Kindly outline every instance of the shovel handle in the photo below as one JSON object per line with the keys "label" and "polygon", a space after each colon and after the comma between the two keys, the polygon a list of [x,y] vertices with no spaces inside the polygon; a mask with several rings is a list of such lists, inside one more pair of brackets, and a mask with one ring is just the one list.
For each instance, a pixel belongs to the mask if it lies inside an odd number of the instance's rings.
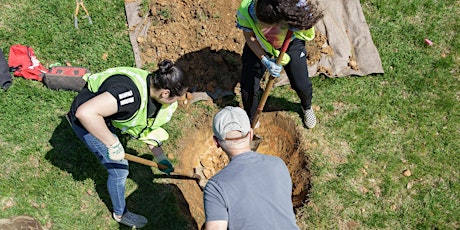
{"label": "shovel handle", "polygon": [[[168,167],[162,164],[159,164],[153,161],[145,159],[146,158],[139,157],[131,154],[125,153],[125,158],[126,160],[134,162],[148,166],[157,168],[161,170],[162,169],[167,169]],[[174,169],[173,173],[178,174],[180,174],[189,177],[193,177],[193,175],[190,176],[178,169]]]}
{"label": "shovel handle", "polygon": [[[255,125],[256,125],[262,112],[269,95],[271,89],[273,88],[275,77],[274,77],[270,75],[269,80],[263,93],[261,98],[256,112],[253,119],[251,126],[251,128],[255,129]],[[284,55],[286,52],[290,42],[293,32],[294,31],[289,30],[288,31],[282,45],[281,51],[276,61],[276,64],[280,64]],[[264,79],[268,74],[269,76],[269,71],[265,71],[264,75]]]}
{"label": "shovel handle", "polygon": [[125,159],[130,161],[145,165],[153,167],[160,169],[166,169],[167,167],[167,166],[159,164],[156,163],[156,162],[143,158],[126,153],[125,154]]}

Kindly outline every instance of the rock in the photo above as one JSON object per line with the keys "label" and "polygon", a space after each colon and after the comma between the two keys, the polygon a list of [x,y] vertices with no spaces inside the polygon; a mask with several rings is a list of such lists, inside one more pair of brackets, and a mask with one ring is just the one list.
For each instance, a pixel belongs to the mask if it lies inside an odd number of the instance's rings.
{"label": "rock", "polygon": [[407,177],[411,176],[412,175],[410,170],[408,169],[407,169],[403,171],[403,175]]}

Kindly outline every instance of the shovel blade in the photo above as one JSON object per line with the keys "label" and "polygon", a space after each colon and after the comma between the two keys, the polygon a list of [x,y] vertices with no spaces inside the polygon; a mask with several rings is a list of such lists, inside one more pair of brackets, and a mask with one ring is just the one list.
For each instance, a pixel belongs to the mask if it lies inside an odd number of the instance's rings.
{"label": "shovel blade", "polygon": [[78,28],[78,19],[76,15],[74,17],[74,26],[77,30]]}
{"label": "shovel blade", "polygon": [[254,134],[252,141],[250,143],[250,147],[252,151],[257,151],[257,150],[259,146],[262,141],[263,138],[260,136],[256,134]]}
{"label": "shovel blade", "polygon": [[194,175],[197,179],[198,184],[201,190],[203,191],[208,181],[207,177],[204,174],[203,169],[205,168],[201,167],[196,167],[198,168],[194,168]]}

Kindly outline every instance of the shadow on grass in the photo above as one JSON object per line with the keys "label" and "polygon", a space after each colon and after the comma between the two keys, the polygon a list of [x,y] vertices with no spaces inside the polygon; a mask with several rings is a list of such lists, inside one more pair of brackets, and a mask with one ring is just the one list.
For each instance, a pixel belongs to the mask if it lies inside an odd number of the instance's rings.
{"label": "shadow on grass", "polygon": [[[154,183],[155,176],[150,167],[134,163],[130,163],[130,173],[128,177],[137,184],[136,190],[129,195],[126,199],[127,206],[130,211],[143,215],[150,221],[143,229],[199,229],[196,222],[189,211],[188,205],[179,188],[175,184]],[[111,215],[112,211],[112,206],[106,185],[107,177],[106,169],[101,165],[97,159],[76,136],[64,117],[62,115],[60,124],[56,127],[50,140],[49,141],[53,148],[46,154],[45,158],[57,167],[71,174],[74,179],[78,181],[83,181],[89,178],[94,181],[96,191],[108,210],[107,215]],[[132,229],[121,224],[119,229]],[[135,151],[131,149],[126,150],[135,154]]]}
{"label": "shadow on grass", "polygon": [[287,111],[297,112],[300,116],[302,113],[300,106],[300,103],[289,101],[284,98],[275,97],[273,96],[269,96],[263,110],[265,112]]}

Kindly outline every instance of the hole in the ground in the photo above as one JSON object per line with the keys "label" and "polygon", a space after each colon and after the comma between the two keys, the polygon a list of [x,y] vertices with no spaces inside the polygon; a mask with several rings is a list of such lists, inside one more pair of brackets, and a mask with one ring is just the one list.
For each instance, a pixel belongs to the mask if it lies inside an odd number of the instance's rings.
{"label": "hole in the ground", "polygon": [[[256,129],[255,133],[263,138],[256,152],[278,156],[284,160],[290,172],[293,184],[292,200],[295,208],[302,206],[305,203],[310,186],[310,177],[309,162],[305,154],[306,148],[302,141],[300,133],[303,129],[296,126],[296,122],[282,112],[271,112],[267,113],[263,113],[260,119],[261,123],[260,128]],[[228,159],[224,152],[216,147],[212,139],[211,118],[204,122],[202,127],[197,127],[197,130],[190,130],[185,135],[180,145],[187,146],[178,156],[179,162],[178,168],[191,171],[188,173],[193,173],[193,168],[204,167],[203,172],[205,176],[210,177],[220,170],[228,163]],[[203,207],[202,191],[195,181],[185,180],[176,180],[175,182],[181,191],[185,200],[180,202],[188,202],[189,210],[199,227],[202,225],[205,219]]]}

